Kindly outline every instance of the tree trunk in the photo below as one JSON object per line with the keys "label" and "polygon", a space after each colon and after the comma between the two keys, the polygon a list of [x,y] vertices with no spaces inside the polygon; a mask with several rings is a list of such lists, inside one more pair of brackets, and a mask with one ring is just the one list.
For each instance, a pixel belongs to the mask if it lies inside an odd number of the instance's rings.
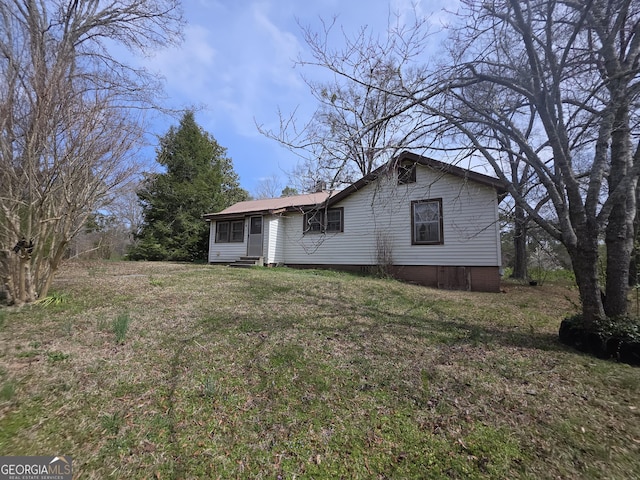
{"label": "tree trunk", "polygon": [[630,214],[628,203],[635,203],[635,195],[631,195],[632,199],[627,198],[621,205],[614,206],[609,218],[605,239],[607,250],[606,283],[606,294],[604,307],[606,315],[611,318],[623,316],[627,314],[629,282],[629,270],[634,237],[633,224],[633,218]]}
{"label": "tree trunk", "polygon": [[12,267],[11,256],[14,252],[7,250],[0,250],[0,288],[4,289],[5,295],[5,302],[10,305],[15,302],[15,289],[13,276],[11,275]]}
{"label": "tree trunk", "polygon": [[[580,295],[582,307],[582,314],[585,328],[589,329],[594,323],[600,319],[605,318],[604,308],[602,298],[602,293],[599,282],[598,267],[598,247],[597,240],[587,242],[579,241],[577,246],[568,249],[576,279]],[[583,238],[590,238],[586,234]]]}
{"label": "tree trunk", "polygon": [[[638,241],[639,241],[640,227],[640,215],[636,208],[636,213],[633,224],[634,230],[634,237],[633,248],[631,255],[629,270],[629,279],[628,283],[629,287],[633,287],[639,284],[638,273],[638,268],[640,260],[640,251]],[[640,202],[640,189],[638,185],[636,185],[635,193],[636,203],[636,207]]]}
{"label": "tree trunk", "polygon": [[526,279],[528,275],[528,270],[527,265],[528,261],[527,250],[527,223],[524,210],[521,206],[517,205],[515,206],[514,235],[514,267],[511,277],[517,279]]}
{"label": "tree trunk", "polygon": [[22,257],[20,257],[17,262],[18,268],[18,272],[17,293],[15,297],[18,306],[25,304],[27,300],[27,291],[26,266],[29,260],[26,260]]}
{"label": "tree trunk", "polygon": [[[613,205],[609,215],[605,235],[605,240],[607,251],[605,313],[610,318],[626,316],[629,279],[629,269],[634,238],[634,227],[633,223],[636,212],[636,181],[630,182],[626,190]],[[633,165],[632,158],[630,136],[630,119],[628,105],[620,99],[620,106],[617,110],[613,129],[611,135],[611,166],[608,180],[610,192],[614,192],[623,186],[624,181]],[[619,90],[624,91],[621,85]]]}
{"label": "tree trunk", "polygon": [[634,245],[634,250],[632,251],[629,269],[629,276],[628,287],[635,287],[638,283],[638,272],[637,268],[638,264],[638,250]]}
{"label": "tree trunk", "polygon": [[53,280],[54,276],[57,271],[59,267],[68,243],[68,241],[62,241],[55,253],[49,261],[49,268],[45,275],[46,275],[39,294],[40,298],[43,298],[47,296]]}

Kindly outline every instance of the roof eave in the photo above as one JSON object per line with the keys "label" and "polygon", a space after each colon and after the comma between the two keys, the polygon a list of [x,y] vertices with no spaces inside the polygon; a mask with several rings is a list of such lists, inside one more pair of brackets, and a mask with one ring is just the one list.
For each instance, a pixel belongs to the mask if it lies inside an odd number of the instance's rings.
{"label": "roof eave", "polygon": [[[288,212],[299,212],[325,204],[329,206],[337,203],[376,180],[380,176],[389,170],[390,164],[386,163],[341,191],[321,202],[301,205],[294,205],[273,209],[227,213],[215,213],[202,215],[206,221],[238,219],[253,215],[270,215]],[[505,183],[499,179],[446,163],[403,150],[393,161],[393,164],[407,160],[442,173],[453,175],[463,179],[472,181],[495,189],[500,202],[504,199],[508,192]]]}
{"label": "roof eave", "polygon": [[202,216],[204,220],[209,221],[216,220],[221,220],[240,219],[248,216],[269,215],[275,215],[287,212],[299,212],[316,206],[319,204],[307,204],[305,205],[300,205],[284,207],[276,209],[272,209],[255,211],[250,211],[227,213],[219,213],[205,214]]}

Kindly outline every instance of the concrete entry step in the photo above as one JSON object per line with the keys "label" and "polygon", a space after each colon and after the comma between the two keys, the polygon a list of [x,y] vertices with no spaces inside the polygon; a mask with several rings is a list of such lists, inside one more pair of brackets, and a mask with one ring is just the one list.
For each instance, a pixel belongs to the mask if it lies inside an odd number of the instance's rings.
{"label": "concrete entry step", "polygon": [[259,257],[243,256],[234,262],[228,265],[231,267],[238,268],[249,268],[257,266],[264,266],[264,261],[263,257]]}

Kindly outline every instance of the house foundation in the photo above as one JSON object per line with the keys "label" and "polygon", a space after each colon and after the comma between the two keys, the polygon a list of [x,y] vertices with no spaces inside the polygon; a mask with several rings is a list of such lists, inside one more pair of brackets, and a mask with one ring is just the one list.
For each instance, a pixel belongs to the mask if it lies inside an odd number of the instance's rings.
{"label": "house foundation", "polygon": [[[460,290],[484,292],[500,292],[500,276],[499,267],[495,266],[444,266],[394,265],[387,268],[387,272],[393,277],[409,283],[448,290]],[[286,264],[287,267],[303,269],[328,269],[358,273],[374,274],[380,268],[376,265],[318,264],[314,265],[304,264]]]}

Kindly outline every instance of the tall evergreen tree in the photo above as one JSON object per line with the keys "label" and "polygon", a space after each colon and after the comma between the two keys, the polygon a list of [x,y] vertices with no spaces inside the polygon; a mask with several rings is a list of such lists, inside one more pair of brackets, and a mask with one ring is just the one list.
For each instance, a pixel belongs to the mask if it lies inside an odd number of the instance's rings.
{"label": "tall evergreen tree", "polygon": [[136,243],[129,251],[130,259],[192,261],[206,259],[208,239],[208,227],[202,218],[203,213],[217,212],[236,202],[247,199],[248,193],[239,186],[238,176],[233,169],[232,160],[226,156],[226,149],[218,144],[216,140],[196,123],[193,111],[186,111],[178,127],[172,126],[161,139],[157,154],[157,162],[167,169],[165,173],[147,175],[138,194],[143,210],[144,221]]}

